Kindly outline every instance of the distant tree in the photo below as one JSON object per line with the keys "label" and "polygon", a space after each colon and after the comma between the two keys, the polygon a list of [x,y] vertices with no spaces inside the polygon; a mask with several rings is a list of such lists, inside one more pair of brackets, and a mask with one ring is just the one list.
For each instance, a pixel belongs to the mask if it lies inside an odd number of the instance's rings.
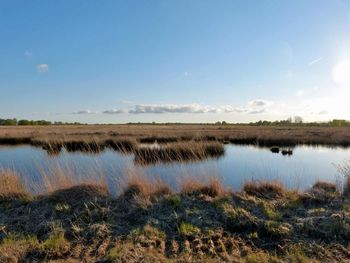
{"label": "distant tree", "polygon": [[299,116],[295,116],[294,119],[294,123],[300,124],[303,123],[303,118]]}

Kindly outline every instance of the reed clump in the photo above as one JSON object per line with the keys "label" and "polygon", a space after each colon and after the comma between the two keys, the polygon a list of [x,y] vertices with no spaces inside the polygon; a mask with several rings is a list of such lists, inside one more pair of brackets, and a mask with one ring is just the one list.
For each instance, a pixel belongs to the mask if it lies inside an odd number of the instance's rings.
{"label": "reed clump", "polygon": [[155,148],[148,147],[140,148],[135,151],[135,162],[142,164],[150,164],[160,162],[169,162],[176,161],[180,162],[193,161],[203,160],[209,158],[216,158],[224,155],[224,146],[220,143],[196,143],[182,143],[168,144],[161,147]]}
{"label": "reed clump", "polygon": [[206,195],[211,197],[215,197],[223,195],[225,192],[225,190],[219,178],[212,176],[214,177],[204,178],[200,181],[200,179],[199,178],[189,177],[185,178],[181,183],[181,193],[188,194],[201,194]]}
{"label": "reed clump", "polygon": [[138,147],[136,140],[125,138],[121,138],[117,139],[111,139],[107,140],[104,142],[107,148],[108,147],[109,147],[117,151],[124,153],[130,153],[135,151]]}
{"label": "reed clump", "polygon": [[283,196],[285,192],[285,188],[284,187],[280,182],[274,181],[250,181],[252,182],[247,182],[245,183],[243,188],[244,192],[250,195],[256,196],[260,198],[265,198],[269,199],[278,198]]}
{"label": "reed clump", "polygon": [[19,177],[15,172],[8,170],[0,170],[0,201],[22,200],[27,200],[31,198],[31,196],[29,192],[25,186],[21,181]]}
{"label": "reed clump", "polygon": [[306,204],[324,204],[336,199],[340,197],[340,192],[335,184],[330,182],[318,181],[308,190],[301,195],[301,200]]}
{"label": "reed clump", "polygon": [[106,197],[110,195],[108,188],[104,185],[96,183],[81,183],[83,184],[75,185],[70,187],[57,190],[49,194],[49,199],[61,202],[73,203],[78,201],[79,200],[88,200],[94,198],[99,198]]}
{"label": "reed clump", "polygon": [[172,191],[170,187],[166,184],[160,180],[154,180],[152,181],[142,176],[138,175],[132,175],[129,179],[127,183],[127,185],[123,193],[124,196],[130,198],[128,197],[143,196],[153,196],[151,195],[157,196],[168,195],[172,193]]}

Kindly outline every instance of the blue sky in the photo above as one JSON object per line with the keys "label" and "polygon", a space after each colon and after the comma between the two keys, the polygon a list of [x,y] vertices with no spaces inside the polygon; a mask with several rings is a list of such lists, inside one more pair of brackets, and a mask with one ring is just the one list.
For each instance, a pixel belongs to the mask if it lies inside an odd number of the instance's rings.
{"label": "blue sky", "polygon": [[270,120],[283,119],[293,115],[301,116],[306,120],[328,120],[334,118],[350,118],[350,1],[341,0],[249,1],[180,0],[144,1],[67,1],[32,1],[0,0],[0,87],[1,93],[0,118],[15,117],[19,118],[76,121],[91,123],[117,123],[143,121],[213,122],[219,120],[234,122],[246,122],[264,119]]}

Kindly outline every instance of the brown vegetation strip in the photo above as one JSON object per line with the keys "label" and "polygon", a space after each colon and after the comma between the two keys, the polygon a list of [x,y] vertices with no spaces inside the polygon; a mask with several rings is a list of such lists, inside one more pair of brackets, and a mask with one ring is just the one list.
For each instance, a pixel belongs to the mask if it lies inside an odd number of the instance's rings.
{"label": "brown vegetation strip", "polygon": [[164,146],[157,148],[152,148],[148,147],[140,148],[135,151],[135,162],[141,164],[150,164],[160,162],[171,162],[176,161],[181,162],[192,161],[196,161],[203,160],[208,158],[219,157],[224,154],[224,146],[220,143],[205,143],[201,142],[199,143],[182,143],[168,144]]}
{"label": "brown vegetation strip", "polygon": [[341,196],[334,184],[319,182],[306,192],[289,191],[278,182],[261,182],[247,183],[242,192],[238,193],[226,190],[215,177],[199,181],[193,178],[186,178],[182,183],[180,192],[174,194],[166,184],[159,181],[149,181],[139,176],[131,177],[123,193],[116,198],[109,195],[107,189],[101,185],[87,184],[73,186],[55,191],[47,195],[14,199],[11,193],[26,192],[25,187],[20,187],[15,175],[8,172],[0,177],[0,195],[7,198],[0,199],[0,262],[38,262],[49,261],[74,262],[244,262],[348,262],[350,258],[350,196]]}
{"label": "brown vegetation strip", "polygon": [[0,130],[0,144],[25,144],[37,141],[57,142],[58,141],[84,141],[91,142],[125,138],[143,143],[152,143],[156,141],[159,143],[170,143],[188,141],[217,141],[225,143],[246,144],[252,144],[266,147],[277,146],[281,146],[286,147],[300,144],[342,146],[350,146],[350,127],[322,127],[260,126],[238,125],[79,125],[70,125],[68,126],[3,126]]}

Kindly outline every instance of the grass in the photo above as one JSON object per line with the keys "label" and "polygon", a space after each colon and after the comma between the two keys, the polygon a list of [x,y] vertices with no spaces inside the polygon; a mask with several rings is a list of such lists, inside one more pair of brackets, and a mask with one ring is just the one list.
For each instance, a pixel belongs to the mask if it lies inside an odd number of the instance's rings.
{"label": "grass", "polygon": [[8,170],[0,170],[0,201],[3,200],[9,201],[10,200],[29,200],[31,197],[28,190],[26,188],[21,181],[18,175],[12,171]]}
{"label": "grass", "polygon": [[[349,251],[350,223],[350,196],[342,195],[331,183],[319,182],[303,193],[289,191],[275,182],[250,182],[242,192],[233,192],[224,189],[216,177],[203,178],[199,181],[189,177],[183,183],[180,191],[175,193],[161,180],[149,180],[140,176],[134,176],[129,178],[124,191],[114,198],[104,186],[97,182],[88,184],[73,185],[33,197],[24,203],[10,197],[0,200],[0,262],[40,262],[54,260],[64,262],[76,261],[97,262],[251,262],[346,262],[350,257]],[[302,202],[305,195],[314,191],[324,194],[332,194],[332,198],[324,198],[321,206],[316,202]],[[17,178],[8,188],[0,184],[2,197],[17,185],[21,185]],[[28,192],[24,184],[20,191]]]}
{"label": "grass", "polygon": [[208,158],[219,157],[224,154],[224,146],[219,143],[206,143],[202,142],[198,143],[191,142],[193,143],[181,143],[167,144],[161,147],[157,148],[152,148],[148,147],[140,148],[135,151],[135,162],[141,164],[151,164],[159,162],[169,162],[176,161],[181,162],[192,161],[196,161],[203,160]]}
{"label": "grass", "polygon": [[350,146],[349,127],[312,127],[268,126],[232,125],[203,125],[199,124],[179,125],[141,125],[94,125],[26,126],[3,126],[0,131],[0,144],[29,144],[34,141],[41,141],[46,140],[47,142],[64,141],[87,141],[125,139],[136,140],[143,143],[152,143],[156,141],[159,143],[168,143],[193,141],[213,141],[228,142],[238,144],[247,144],[268,147],[276,146],[281,147],[291,147],[300,144],[337,146]]}
{"label": "grass", "polygon": [[199,228],[190,223],[186,222],[182,222],[179,227],[178,231],[181,236],[186,237],[190,236],[194,236],[200,233],[201,232]]}
{"label": "grass", "polygon": [[182,193],[191,194],[202,194],[207,195],[213,197],[219,196],[226,192],[220,181],[217,177],[213,177],[205,178],[201,181],[195,178],[191,177],[186,177],[181,183],[181,191]]}
{"label": "grass", "polygon": [[282,197],[285,192],[285,190],[283,186],[280,182],[272,181],[261,181],[263,182],[256,181],[246,182],[243,188],[244,192],[245,192],[249,195],[258,196],[256,197],[272,199]]}

